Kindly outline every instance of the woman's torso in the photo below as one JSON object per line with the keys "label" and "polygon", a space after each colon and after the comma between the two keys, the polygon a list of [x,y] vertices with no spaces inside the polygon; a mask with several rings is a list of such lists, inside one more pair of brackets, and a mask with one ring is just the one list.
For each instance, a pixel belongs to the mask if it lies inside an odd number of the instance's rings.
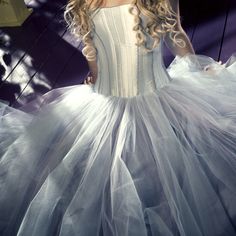
{"label": "woman's torso", "polygon": [[[129,11],[131,4],[126,4],[112,7],[100,8],[92,14],[92,19],[94,26],[94,35],[93,39],[97,52],[98,77],[94,86],[96,92],[108,95],[126,97],[130,97],[150,92],[161,87],[170,81],[170,80],[163,63],[162,52],[162,42],[152,52],[146,53],[140,47],[135,45],[136,41],[136,31],[132,30],[135,24],[134,17]],[[150,36],[147,38],[148,46],[152,46],[153,40]],[[146,23],[147,19],[142,15],[141,16],[144,24]]]}

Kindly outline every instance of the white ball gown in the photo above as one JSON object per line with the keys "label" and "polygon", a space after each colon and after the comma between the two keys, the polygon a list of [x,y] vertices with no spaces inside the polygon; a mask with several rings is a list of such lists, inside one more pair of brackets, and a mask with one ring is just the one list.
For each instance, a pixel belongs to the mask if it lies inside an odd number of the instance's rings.
{"label": "white ball gown", "polygon": [[[1,103],[0,138],[0,236],[9,236],[132,236],[236,236],[236,63],[233,55],[226,64],[221,65],[207,56],[193,56],[189,55],[174,60],[168,69],[164,67],[161,49],[162,43],[152,52],[145,54],[136,45],[135,33],[132,29],[133,16],[128,11],[128,5],[100,9],[93,17],[95,27],[94,42],[97,49],[98,79],[94,85],[83,84],[55,89],[42,96],[40,107],[35,100],[23,106],[19,109],[15,109]],[[202,69],[206,66],[212,67],[211,74]],[[200,64],[195,64],[196,57]]]}

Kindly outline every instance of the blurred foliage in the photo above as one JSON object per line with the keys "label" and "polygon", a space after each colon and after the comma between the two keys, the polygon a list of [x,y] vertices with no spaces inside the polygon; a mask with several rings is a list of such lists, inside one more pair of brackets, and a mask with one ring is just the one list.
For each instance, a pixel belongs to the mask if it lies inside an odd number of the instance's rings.
{"label": "blurred foliage", "polygon": [[5,4],[5,5],[10,3],[6,0],[0,0],[0,4]]}

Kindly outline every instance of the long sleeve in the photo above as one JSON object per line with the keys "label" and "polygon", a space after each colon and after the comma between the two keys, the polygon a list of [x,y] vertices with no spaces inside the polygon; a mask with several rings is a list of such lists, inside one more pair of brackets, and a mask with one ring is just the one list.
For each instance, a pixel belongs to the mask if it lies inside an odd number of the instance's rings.
{"label": "long sleeve", "polygon": [[164,40],[167,47],[169,48],[173,55],[178,56],[183,56],[190,53],[191,54],[195,54],[195,53],[189,38],[186,33],[182,27],[180,19],[179,2],[178,0],[169,0],[169,3],[172,9],[176,14],[177,25],[173,29],[179,32],[178,36],[177,36],[179,41],[180,38],[184,44],[185,45],[179,45],[175,43],[174,42],[171,38],[171,34],[170,33],[166,33],[165,37],[164,35]]}

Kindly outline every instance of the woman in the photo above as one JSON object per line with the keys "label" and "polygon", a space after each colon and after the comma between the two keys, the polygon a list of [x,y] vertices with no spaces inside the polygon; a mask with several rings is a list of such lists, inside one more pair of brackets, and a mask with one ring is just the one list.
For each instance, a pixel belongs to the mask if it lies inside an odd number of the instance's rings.
{"label": "woman", "polygon": [[[71,235],[137,236],[154,235],[172,235],[231,236],[236,235],[236,108],[235,94],[236,88],[236,71],[235,62],[222,65],[205,56],[195,55],[191,44],[180,24],[178,1],[168,0],[142,1],[100,1],[70,0],[66,8],[65,17],[72,32],[82,40],[84,45],[83,52],[89,63],[91,75],[85,80],[85,84],[55,89],[42,96],[41,108],[37,107],[35,100],[18,110],[2,105],[0,142],[1,148],[0,181],[0,229],[1,235]],[[164,67],[161,49],[164,41],[176,57],[168,69]]]}

